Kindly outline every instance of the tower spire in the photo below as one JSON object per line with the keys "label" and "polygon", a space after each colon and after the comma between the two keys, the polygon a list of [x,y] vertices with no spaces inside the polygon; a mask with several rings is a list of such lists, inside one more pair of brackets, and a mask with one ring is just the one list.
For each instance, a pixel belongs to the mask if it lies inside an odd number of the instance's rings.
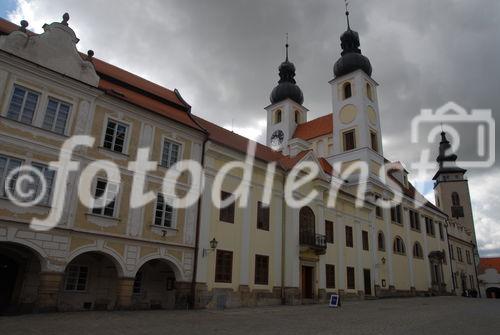
{"label": "tower spire", "polygon": [[349,3],[347,0],[345,0],[345,6],[346,10],[345,13],[346,17],[347,25],[348,30],[350,30],[349,13],[348,7]]}

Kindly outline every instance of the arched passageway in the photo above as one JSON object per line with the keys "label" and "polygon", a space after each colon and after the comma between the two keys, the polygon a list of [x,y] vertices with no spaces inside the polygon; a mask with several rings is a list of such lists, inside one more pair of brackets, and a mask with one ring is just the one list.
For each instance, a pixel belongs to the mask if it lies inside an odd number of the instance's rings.
{"label": "arched passageway", "polygon": [[176,266],[165,260],[159,259],[153,259],[142,265],[138,271],[135,277],[133,289],[132,303],[135,308],[146,309],[172,309],[176,307],[176,275],[173,268]]}
{"label": "arched passageway", "polygon": [[115,308],[117,300],[118,271],[116,262],[113,257],[103,253],[97,252],[87,252],[77,256],[67,265],[62,283],[59,298],[59,310],[65,311],[84,310],[111,310]]}
{"label": "arched passageway", "polygon": [[0,314],[26,313],[34,310],[38,299],[39,277],[41,269],[40,257],[35,251],[28,247],[19,244],[2,242],[0,245]]}

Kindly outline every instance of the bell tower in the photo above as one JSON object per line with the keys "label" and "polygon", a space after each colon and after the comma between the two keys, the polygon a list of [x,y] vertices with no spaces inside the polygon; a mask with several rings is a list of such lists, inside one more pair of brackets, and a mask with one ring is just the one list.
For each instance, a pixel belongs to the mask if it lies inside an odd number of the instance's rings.
{"label": "bell tower", "polygon": [[439,168],[433,178],[434,182],[434,189],[436,205],[451,218],[449,220],[455,220],[460,225],[472,233],[472,242],[477,246],[470,196],[467,179],[465,177],[466,170],[461,168],[456,165],[457,155],[448,152],[451,148],[451,143],[447,140],[445,132],[441,132],[441,141],[439,145],[439,154],[436,160],[439,164]]}
{"label": "bell tower", "polygon": [[289,45],[287,40],[285,55],[285,60],[279,67],[279,79],[278,84],[272,91],[270,95],[271,104],[265,108],[267,112],[266,141],[267,146],[288,155],[288,141],[292,138],[297,125],[302,123],[307,122],[307,114],[308,110],[302,105],[304,100],[303,94],[300,88],[296,83],[295,79],[295,67],[293,63],[289,61],[288,52]]}
{"label": "bell tower", "polygon": [[341,56],[336,62],[333,69],[334,77],[330,82],[332,94],[333,130],[333,155],[327,158],[331,164],[338,162],[363,161],[370,164],[370,170],[379,171],[375,168],[384,164],[378,101],[376,89],[378,85],[371,77],[372,69],[369,59],[361,53],[360,46],[359,34],[350,28],[349,13],[346,9],[347,29],[341,36]]}

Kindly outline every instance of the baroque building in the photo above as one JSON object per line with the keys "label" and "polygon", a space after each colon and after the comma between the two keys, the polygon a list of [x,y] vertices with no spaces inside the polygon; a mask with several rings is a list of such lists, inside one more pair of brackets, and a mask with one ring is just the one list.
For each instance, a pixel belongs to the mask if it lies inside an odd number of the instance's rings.
{"label": "baroque building", "polygon": [[[295,80],[295,67],[288,54],[279,68],[279,84],[273,89],[267,111],[267,145],[258,144],[195,115],[180,93],[157,85],[94,57],[92,50],[82,55],[76,47],[78,40],[65,13],[62,21],[44,25],[41,35],[30,33],[24,20],[20,26],[0,20],[0,250],[2,284],[0,298],[1,312],[149,308],[223,307],[324,302],[332,292],[351,298],[449,294],[476,287],[477,279],[464,282],[462,277],[474,274],[474,265],[458,257],[458,249],[471,257],[475,254],[475,238],[467,182],[463,180],[464,170],[440,168],[436,175],[437,207],[423,198],[409,182],[406,170],[396,161],[385,178],[378,173],[388,161],[384,158],[377,91],[369,59],[361,53],[358,33],[349,28],[341,35],[342,56],[335,62],[332,81],[332,113],[309,121],[302,91]],[[203,166],[205,186],[199,200],[185,209],[174,207],[172,198],[161,189],[165,176],[176,162],[191,159]],[[49,192],[35,206],[23,207],[6,198],[16,185],[6,183],[10,172],[21,166],[33,166],[46,178]],[[293,194],[297,200],[313,193],[313,200],[306,206],[291,206],[284,197],[288,178],[297,179],[295,168],[305,163],[318,168],[317,176],[296,188]],[[81,166],[62,180],[63,168],[54,169],[50,162],[58,161],[63,143],[77,135],[91,135],[95,142],[75,148],[70,157]],[[145,206],[131,207],[130,200],[134,195],[134,165],[137,158],[159,162],[144,172],[144,188],[155,196]],[[100,160],[112,161],[119,171],[120,179],[98,170],[95,178],[85,181],[81,170],[90,169]],[[32,218],[45,219],[57,208],[63,213],[53,229],[45,231],[29,229]],[[186,194],[193,183],[193,175],[180,173],[173,189],[178,195]],[[241,185],[248,189],[246,207],[234,196]],[[221,209],[212,200],[215,187],[220,185],[219,199],[230,201]],[[251,169],[245,169],[247,148],[256,145]],[[236,161],[241,168],[228,169],[224,179],[217,178],[220,171]],[[339,189],[334,206],[329,205],[332,184]],[[351,169],[359,162],[366,162],[366,172]],[[89,196],[80,198],[78,188],[87,188]],[[91,197],[110,199],[107,203],[91,202]],[[54,203],[58,190],[65,190],[65,196]],[[365,201],[359,201],[359,187],[363,186]],[[139,156],[139,148],[148,148],[147,157]],[[379,200],[393,202],[392,206],[380,206]],[[457,209],[455,192],[463,209]],[[274,174],[267,173],[270,165],[275,167]],[[308,178],[301,170],[298,178]],[[39,185],[32,186],[36,196]],[[442,160],[446,150],[442,143]]]}

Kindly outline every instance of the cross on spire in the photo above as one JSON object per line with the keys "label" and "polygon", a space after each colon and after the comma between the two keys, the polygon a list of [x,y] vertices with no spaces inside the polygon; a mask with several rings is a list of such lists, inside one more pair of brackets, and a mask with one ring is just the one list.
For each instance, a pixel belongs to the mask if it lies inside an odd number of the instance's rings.
{"label": "cross on spire", "polygon": [[349,2],[346,0],[345,1],[345,6],[346,10],[345,12],[347,23],[347,27],[350,31],[349,13],[348,6],[349,6]]}

